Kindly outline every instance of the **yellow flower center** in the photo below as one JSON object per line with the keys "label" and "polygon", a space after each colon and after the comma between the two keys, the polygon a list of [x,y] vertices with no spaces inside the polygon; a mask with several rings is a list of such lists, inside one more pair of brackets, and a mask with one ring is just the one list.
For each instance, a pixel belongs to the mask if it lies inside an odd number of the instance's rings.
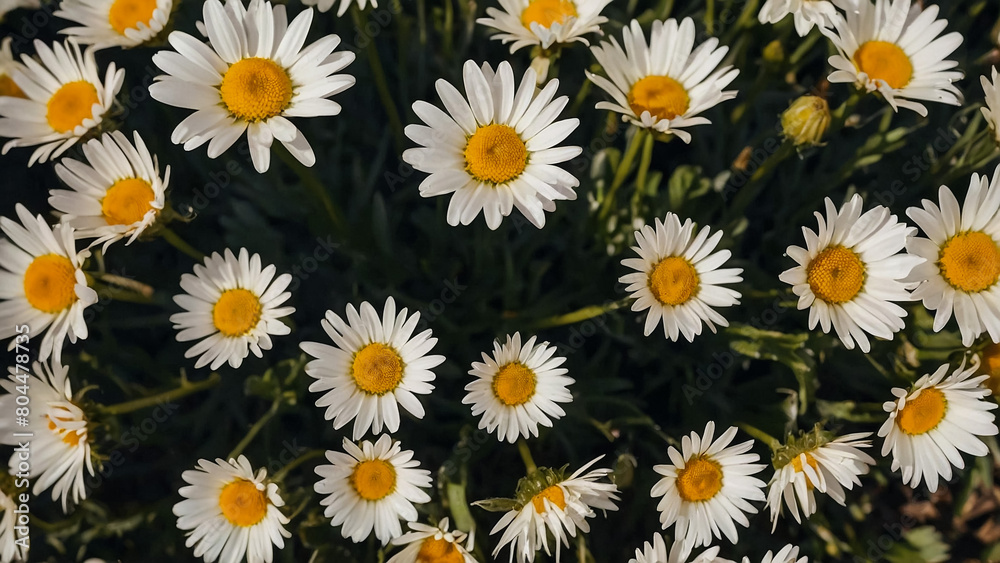
{"label": "yellow flower center", "polygon": [[911,435],[920,435],[934,429],[944,418],[947,408],[947,401],[942,391],[935,387],[930,387],[921,391],[918,397],[907,400],[902,410],[898,413],[896,421],[900,429],[905,433]]}
{"label": "yellow flower center", "polygon": [[214,306],[212,313],[214,326],[226,337],[236,337],[245,335],[255,328],[261,319],[262,305],[258,297],[252,292],[246,289],[238,288],[224,291]]}
{"label": "yellow flower center", "polygon": [[690,101],[689,95],[681,83],[668,76],[648,76],[637,81],[632,87],[627,98],[630,106],[636,116],[641,116],[645,110],[659,120],[669,120],[683,114],[688,110]]}
{"label": "yellow flower center", "polygon": [[661,260],[649,275],[648,284],[650,290],[655,298],[664,305],[676,306],[684,303],[696,295],[699,289],[699,278],[696,270],[687,260],[680,256],[673,256]]}
{"label": "yellow flower center", "polygon": [[991,344],[982,350],[982,365],[985,374],[991,376],[984,383],[985,386],[992,390],[992,395],[995,400],[1000,400],[1000,369],[1000,344]]}
{"label": "yellow flower center", "polygon": [[578,13],[574,2],[570,0],[532,0],[522,13],[521,18],[522,23],[526,28],[530,29],[532,23],[536,23],[543,27],[548,28],[557,23],[562,24],[572,17],[577,17]]}
{"label": "yellow flower center", "polygon": [[25,271],[23,285],[26,298],[30,305],[36,309],[49,314],[54,314],[64,310],[76,302],[78,298],[75,291],[76,279],[76,270],[70,260],[66,257],[54,254],[47,254],[35,258]]}
{"label": "yellow flower center", "polygon": [[148,26],[152,18],[157,5],[157,0],[115,0],[110,7],[108,18],[111,25],[119,34],[125,35],[125,29],[137,29],[140,23]]}
{"label": "yellow flower center", "polygon": [[388,496],[395,490],[396,480],[396,471],[391,464],[383,460],[376,459],[359,462],[355,468],[350,478],[350,483],[361,498],[370,501],[378,501]]}
{"label": "yellow flower center", "polygon": [[131,225],[141,220],[152,207],[152,202],[155,197],[151,184],[142,178],[127,178],[116,182],[109,188],[101,202],[102,214],[109,225]]}
{"label": "yellow flower center", "polygon": [[402,378],[404,366],[401,357],[392,347],[374,341],[358,351],[354,357],[351,374],[357,386],[367,394],[380,396],[396,389]]}
{"label": "yellow flower center", "polygon": [[[812,455],[809,452],[805,453],[806,464],[812,468],[814,472],[819,473],[819,468],[818,464]],[[792,461],[793,468],[797,472],[803,473],[803,465],[801,461],[801,456],[796,456]],[[806,483],[809,490],[813,489],[814,485],[808,475],[806,475]]]}
{"label": "yellow flower center", "polygon": [[6,96],[9,97],[28,98],[25,94],[9,75],[0,73],[0,97]]}
{"label": "yellow flower center", "polygon": [[466,170],[479,181],[496,184],[503,184],[520,176],[527,166],[528,151],[525,144],[513,128],[503,124],[493,124],[479,127],[469,139],[464,154],[466,161]]}
{"label": "yellow flower center", "polygon": [[64,133],[70,131],[82,124],[84,120],[93,117],[92,106],[98,104],[99,100],[96,88],[89,82],[81,80],[64,84],[52,95],[47,104],[47,112],[46,117],[49,124],[55,132]]}
{"label": "yellow flower center", "polygon": [[839,304],[847,302],[854,298],[862,289],[865,281],[865,266],[856,253],[851,250],[841,246],[831,246],[822,251],[810,263],[807,267],[807,281],[816,297],[829,304]]}
{"label": "yellow flower center", "polygon": [[723,476],[720,465],[716,462],[703,456],[690,459],[683,470],[679,472],[676,483],[679,495],[685,502],[697,502],[710,500],[721,490]]}
{"label": "yellow flower center", "polygon": [[544,500],[548,500],[553,504],[562,510],[566,509],[566,504],[564,491],[557,485],[552,485],[532,497],[531,501],[537,513],[544,514],[546,511]]}
{"label": "yellow flower center", "polygon": [[270,59],[254,57],[242,59],[231,65],[224,75],[220,87],[222,101],[232,115],[242,120],[254,122],[268,119],[281,114],[290,104],[293,92],[291,79],[285,69]]}
{"label": "yellow flower center", "polygon": [[[55,421],[48,415],[45,417],[49,419],[48,425],[48,429],[58,435],[61,435],[61,440],[65,443],[73,447],[77,446],[82,438],[81,434],[74,430],[67,430],[56,425]],[[69,419],[56,418],[62,422],[67,422]]]}
{"label": "yellow flower center", "polygon": [[492,380],[492,389],[495,397],[506,406],[517,406],[527,403],[535,394],[537,380],[534,372],[519,362],[512,362],[501,367]]}
{"label": "yellow flower center", "polygon": [[859,47],[853,57],[854,63],[858,70],[867,74],[871,80],[884,80],[892,89],[899,89],[905,87],[911,80],[913,73],[913,67],[910,59],[903,50],[895,43],[874,40],[866,42]]}
{"label": "yellow flower center", "polygon": [[268,501],[265,490],[259,490],[256,484],[246,479],[237,479],[223,487],[219,497],[219,506],[225,518],[233,525],[243,527],[254,526],[263,520],[267,513],[267,507]]}
{"label": "yellow flower center", "polygon": [[464,563],[464,556],[454,544],[443,539],[438,539],[430,537],[423,541],[416,557],[416,563]]}
{"label": "yellow flower center", "polygon": [[941,250],[938,265],[945,280],[956,289],[971,293],[980,292],[993,286],[1000,277],[1000,250],[992,237],[980,231],[972,231],[957,235],[947,241]]}

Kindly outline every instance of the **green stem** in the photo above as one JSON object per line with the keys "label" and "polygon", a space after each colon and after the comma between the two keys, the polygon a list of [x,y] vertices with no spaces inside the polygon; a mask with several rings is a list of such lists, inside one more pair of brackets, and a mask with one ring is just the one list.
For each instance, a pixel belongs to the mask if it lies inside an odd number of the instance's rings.
{"label": "green stem", "polygon": [[548,317],[542,319],[531,324],[531,328],[538,329],[549,328],[573,324],[597,317],[611,311],[616,310],[625,306],[630,302],[631,298],[626,298],[621,300],[603,305],[595,305],[584,307],[570,313]]}
{"label": "green stem", "polygon": [[611,185],[604,197],[604,201],[598,216],[599,220],[603,221],[609,214],[614,206],[615,196],[617,191],[625,181],[642,144],[646,136],[650,135],[649,131],[644,128],[639,128],[630,141],[625,154],[617,167],[616,172]]}
{"label": "green stem", "polygon": [[160,234],[162,238],[181,252],[198,261],[203,261],[206,255],[193,247],[182,239],[171,229],[165,225],[160,227]]}
{"label": "green stem", "polygon": [[[379,56],[375,41],[369,39],[365,49],[379,96],[387,114],[394,139],[396,154],[402,154],[404,147],[404,139],[403,128],[397,108],[392,96],[381,60]],[[361,10],[355,7],[351,9],[354,22],[357,29],[363,29],[364,23]]]}
{"label": "green stem", "polygon": [[648,172],[651,162],[653,149],[655,144],[655,140],[654,135],[650,134],[645,137],[643,145],[639,168],[637,174],[637,192],[645,191],[647,182],[646,181]]}
{"label": "green stem", "polygon": [[524,438],[520,438],[517,442],[518,449],[526,468],[528,475],[538,470],[526,441]]}
{"label": "green stem", "polygon": [[704,18],[707,33],[711,36],[714,32],[714,24],[715,4],[715,0],[706,0],[706,6]]}
{"label": "green stem", "polygon": [[325,450],[321,449],[312,449],[298,457],[277,471],[271,478],[271,482],[282,482],[289,472],[305,462],[318,457],[323,457],[325,454]]}
{"label": "green stem", "polygon": [[795,66],[804,56],[810,52],[817,42],[824,35],[815,30],[808,35],[802,43],[798,46],[789,59],[790,65]]}
{"label": "green stem", "polygon": [[573,116],[579,115],[580,109],[592,90],[593,83],[589,79],[585,79],[582,84],[575,97],[568,112],[568,115]]}
{"label": "green stem", "polygon": [[776,451],[781,448],[782,445],[780,441],[769,434],[751,425],[742,422],[737,424],[738,427],[748,434],[768,445],[772,451]]}
{"label": "green stem", "polygon": [[293,170],[310,192],[319,200],[326,212],[332,227],[339,233],[346,232],[343,215],[331,198],[323,183],[317,178],[312,169],[305,166],[287,151],[283,146],[277,145],[274,151],[289,168]]}
{"label": "green stem", "polygon": [[217,372],[213,372],[206,380],[194,383],[188,382],[186,378],[182,378],[180,387],[155,395],[141,398],[113,405],[102,405],[97,408],[101,413],[107,415],[119,415],[169,402],[215,386],[221,381],[221,377]]}
{"label": "green stem", "polygon": [[233,459],[240,455],[243,451],[263,428],[277,413],[282,401],[282,396],[280,395],[274,399],[270,408],[247,432],[243,438],[229,454],[227,459]]}

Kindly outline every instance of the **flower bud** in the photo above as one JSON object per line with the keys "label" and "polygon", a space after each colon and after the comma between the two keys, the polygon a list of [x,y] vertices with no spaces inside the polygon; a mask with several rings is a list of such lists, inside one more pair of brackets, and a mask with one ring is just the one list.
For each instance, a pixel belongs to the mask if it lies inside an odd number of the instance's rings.
{"label": "flower bud", "polygon": [[783,135],[794,143],[796,147],[811,146],[817,146],[829,127],[831,120],[831,114],[827,100],[817,96],[807,95],[796,99],[781,116]]}

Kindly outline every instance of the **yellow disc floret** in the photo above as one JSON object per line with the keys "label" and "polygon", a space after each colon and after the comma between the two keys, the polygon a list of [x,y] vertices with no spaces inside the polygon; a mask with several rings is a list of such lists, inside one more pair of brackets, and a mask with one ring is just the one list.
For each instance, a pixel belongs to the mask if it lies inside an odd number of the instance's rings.
{"label": "yellow disc floret", "polygon": [[723,474],[720,465],[715,461],[704,456],[699,456],[688,461],[683,469],[678,472],[676,486],[680,497],[686,502],[697,502],[710,500],[718,494],[722,487]]}
{"label": "yellow disc floret", "polygon": [[867,74],[870,79],[884,81],[890,88],[899,89],[904,87],[911,81],[913,74],[913,67],[910,59],[899,45],[890,42],[873,40],[866,42],[859,47],[853,57],[855,65],[859,71]]}
{"label": "yellow disc floret", "polygon": [[213,322],[216,328],[224,335],[230,337],[244,336],[257,326],[261,318],[262,305],[258,297],[252,292],[246,289],[238,288],[224,291],[216,303],[212,312]]}
{"label": "yellow disc floret", "polygon": [[553,485],[548,487],[532,497],[531,501],[536,512],[543,515],[546,511],[545,500],[549,501],[554,505],[562,510],[566,509],[565,493],[561,487],[557,485]]}
{"label": "yellow disc floret", "polygon": [[941,250],[938,265],[945,280],[956,289],[971,293],[980,292],[993,286],[1000,278],[1000,249],[992,237],[980,231],[972,231],[957,235],[948,240]]}
{"label": "yellow disc floret", "polygon": [[279,115],[289,106],[293,93],[292,82],[286,70],[275,62],[266,58],[253,57],[243,59],[231,65],[224,75],[220,87],[220,92],[223,103],[232,115],[244,121],[257,122]]}
{"label": "yellow disc floret", "polygon": [[574,2],[570,0],[532,0],[522,13],[521,18],[522,23],[526,28],[530,29],[532,23],[536,23],[545,28],[550,28],[554,23],[563,24],[569,19],[573,17],[577,17],[578,13]]}
{"label": "yellow disc floret", "polygon": [[89,82],[80,80],[63,84],[52,96],[47,103],[47,109],[46,118],[52,129],[60,133],[65,133],[73,130],[87,119],[93,117],[93,105],[100,103],[96,88]]}
{"label": "yellow disc floret", "polygon": [[947,401],[943,392],[935,387],[930,387],[921,391],[918,397],[906,401],[905,405],[898,414],[896,420],[898,426],[905,433],[911,435],[920,435],[935,429],[943,419],[947,409]]}
{"label": "yellow disc floret", "polygon": [[659,120],[670,120],[684,114],[689,109],[690,99],[688,93],[682,84],[669,76],[648,76],[637,81],[632,87],[627,98],[630,106],[637,117],[641,117],[644,111],[648,111],[651,115]]}
{"label": "yellow disc floret", "polygon": [[686,302],[696,295],[699,289],[699,279],[696,269],[684,258],[680,256],[666,258],[660,261],[649,275],[648,286],[654,297],[662,304],[673,306],[680,305]]}
{"label": "yellow disc floret", "polygon": [[115,0],[110,7],[108,18],[112,28],[120,34],[125,36],[125,30],[130,29],[138,29],[140,23],[148,27],[157,6],[157,0]]}
{"label": "yellow disc floret", "polygon": [[391,347],[381,343],[374,342],[367,345],[355,354],[352,364],[351,374],[358,388],[370,395],[383,395],[396,389],[402,378],[404,365],[401,358],[397,352]]}
{"label": "yellow disc floret", "polygon": [[70,260],[63,256],[55,254],[47,254],[35,258],[25,271],[23,285],[25,296],[29,304],[36,309],[49,314],[54,314],[64,310],[74,304],[78,299],[75,291],[76,281],[76,270]]}
{"label": "yellow disc floret", "polygon": [[464,557],[455,544],[442,539],[437,539],[433,537],[429,537],[422,542],[420,549],[416,556],[416,563],[464,563]]}
{"label": "yellow disc floret", "polygon": [[865,279],[865,265],[854,251],[841,246],[831,246],[820,252],[810,263],[807,268],[807,281],[816,297],[830,304],[841,304],[851,300],[862,290]]}
{"label": "yellow disc floret", "polygon": [[526,168],[528,155],[527,147],[513,128],[503,124],[492,124],[480,127],[469,139],[464,152],[466,163],[466,169],[473,177],[482,182],[494,184],[504,184],[520,176]]}
{"label": "yellow disc floret", "polygon": [[514,362],[502,366],[494,377],[492,383],[492,389],[495,396],[500,402],[507,406],[517,406],[527,403],[535,394],[537,381],[535,373],[529,368],[518,362]]}
{"label": "yellow disc floret", "polygon": [[369,501],[375,501],[380,500],[391,494],[395,490],[396,482],[396,471],[391,464],[382,459],[361,461],[357,464],[350,478],[351,485],[360,497]]}
{"label": "yellow disc floret", "polygon": [[234,526],[247,527],[253,526],[263,520],[267,513],[267,507],[268,501],[265,490],[258,489],[258,485],[251,481],[244,479],[237,479],[223,487],[219,497],[219,506],[225,518]]}
{"label": "yellow disc floret", "polygon": [[128,178],[115,182],[107,191],[101,202],[102,214],[109,225],[131,225],[141,220],[152,207],[152,203],[155,197],[153,190],[149,182],[140,178]]}

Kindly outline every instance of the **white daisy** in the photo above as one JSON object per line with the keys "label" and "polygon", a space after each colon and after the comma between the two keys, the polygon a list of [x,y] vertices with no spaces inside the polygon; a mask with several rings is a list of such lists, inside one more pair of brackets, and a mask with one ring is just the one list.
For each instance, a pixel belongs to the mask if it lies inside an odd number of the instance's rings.
{"label": "white daisy", "polygon": [[413,110],[427,125],[408,125],[405,134],[422,147],[405,150],[401,158],[416,169],[431,174],[420,184],[420,195],[429,197],[454,193],[448,208],[447,221],[451,226],[470,224],[482,211],[489,227],[495,230],[515,206],[536,228],[544,227],[545,211],[554,211],[556,200],[574,200],[579,182],[572,174],[554,165],[571,160],[583,152],[579,146],[558,146],[580,125],[577,118],[555,121],[568,102],[568,96],[555,97],[560,81],[551,79],[536,95],[536,72],[528,68],[516,90],[513,72],[509,62],[500,63],[495,73],[490,65],[479,66],[468,60],[462,68],[467,99],[453,86],[443,79],[436,81],[436,89],[448,113],[422,100],[413,103]]}
{"label": "white daisy", "polygon": [[688,559],[692,547],[689,543],[678,540],[673,542],[668,553],[666,549],[665,542],[662,534],[656,533],[653,537],[653,543],[645,542],[642,549],[636,549],[635,557],[629,560],[629,563],[733,563],[726,559],[718,557],[720,547],[714,547],[704,551],[692,559]]}
{"label": "white daisy", "polygon": [[391,439],[389,435],[382,435],[375,444],[365,441],[357,445],[344,438],[343,447],[346,453],[327,451],[326,456],[332,465],[319,465],[315,471],[322,478],[314,486],[316,493],[327,496],[320,501],[325,508],[324,515],[331,519],[331,526],[341,526],[342,536],[359,544],[373,533],[383,545],[402,535],[400,519],[410,522],[417,520],[418,513],[414,505],[429,502],[431,498],[423,489],[431,486],[432,481],[428,470],[418,469],[419,462],[413,459],[413,451],[401,450],[401,444]]}
{"label": "white daisy", "polygon": [[325,407],[325,419],[333,421],[333,427],[338,430],[354,419],[353,438],[358,440],[369,431],[379,435],[384,426],[388,432],[397,432],[400,423],[399,406],[417,418],[423,418],[424,410],[416,395],[430,394],[435,375],[431,370],[445,361],[444,355],[427,355],[437,342],[429,328],[414,336],[413,332],[420,319],[419,311],[408,317],[406,307],[397,313],[394,299],[390,297],[386,300],[381,318],[371,304],[363,301],[358,312],[352,304],[347,307],[347,321],[329,310],[321,326],[336,346],[312,342],[300,343],[302,350],[315,358],[306,365],[305,372],[317,380],[310,385],[309,391],[323,393],[316,403],[318,407]]}
{"label": "white daisy", "polygon": [[40,145],[29,158],[29,166],[58,156],[102,123],[124,81],[124,69],[118,70],[113,62],[108,65],[103,83],[100,79],[92,47],[83,52],[72,38],[63,43],[54,43],[51,47],[37,40],[33,43],[41,63],[26,55],[22,55],[23,68],[15,70],[12,77],[27,98],[0,97],[0,136],[13,138],[3,146],[2,154],[6,154],[11,148]]}
{"label": "white daisy", "polygon": [[[78,254],[75,249],[73,228],[61,225],[50,228],[41,215],[33,217],[22,204],[17,204],[16,209],[21,225],[5,217],[0,217],[0,228],[10,240],[0,240],[0,339],[12,338],[18,333],[17,326],[28,325],[32,341],[41,337],[37,358],[43,362],[51,356],[60,360],[64,341],[67,337],[71,343],[87,338],[88,332],[84,317],[84,309],[98,301],[97,293],[89,286],[80,264],[89,254],[86,250]],[[8,349],[13,349],[17,343],[15,339],[10,342]]]}
{"label": "white daisy", "polygon": [[270,335],[285,335],[290,333],[290,328],[279,320],[295,311],[295,307],[279,307],[292,295],[285,291],[293,277],[286,273],[275,278],[276,269],[273,264],[263,268],[260,256],[241,248],[238,257],[228,248],[222,257],[217,252],[206,258],[204,266],[196,263],[193,274],[183,274],[179,285],[187,293],[174,296],[174,301],[186,311],[169,317],[175,329],[180,331],[176,337],[179,342],[201,340],[185,353],[186,358],[200,356],[195,365],[196,369],[210,364],[213,371],[228,362],[231,367],[238,369],[251,350],[259,359],[272,345]]}
{"label": "white daisy", "polygon": [[449,531],[449,518],[444,518],[435,526],[428,526],[414,521],[408,524],[412,531],[392,540],[392,544],[398,546],[405,545],[406,547],[389,559],[387,563],[477,563],[475,558],[469,553],[474,547],[474,541],[472,536],[458,530]]}
{"label": "white daisy", "polygon": [[676,341],[681,333],[689,342],[701,333],[703,322],[714,333],[717,325],[728,326],[727,320],[713,309],[739,304],[740,293],[721,285],[742,282],[742,268],[718,269],[732,256],[729,249],[713,252],[723,236],[722,230],[710,235],[710,228],[706,225],[693,237],[695,226],[689,218],[682,225],[677,215],[668,212],[664,220],[655,219],[655,228],[647,224],[634,234],[637,244],[631,248],[641,257],[623,259],[622,265],[637,271],[620,277],[619,282],[629,284],[626,289],[635,300],[630,310],[637,312],[648,309],[643,333],[648,337],[661,321],[666,339]]}
{"label": "white daisy", "polygon": [[174,30],[167,38],[176,51],[161,51],[153,56],[153,62],[168,75],[159,75],[149,89],[152,97],[165,104],[197,110],[174,128],[171,141],[191,151],[209,141],[208,156],[214,159],[228,149],[246,130],[252,162],[259,173],[269,169],[271,144],[276,138],[302,165],[311,166],[316,162],[314,152],[305,137],[287,118],[338,115],[342,109],[340,104],[326,98],[353,86],[355,78],[345,74],[333,74],[353,62],[355,54],[344,51],[333,53],[341,39],[336,35],[327,35],[302,49],[313,18],[313,9],[306,9],[288,24],[284,5],[272,6],[268,1],[252,0],[246,9],[240,0],[227,0],[224,8],[219,0],[206,0],[203,11],[209,44],[205,44],[188,34]]}
{"label": "white daisy", "polygon": [[[14,561],[26,561],[28,552],[26,544],[29,538],[15,530],[18,525],[19,514],[15,513],[21,503],[16,501],[18,494],[15,486],[16,480],[13,476],[7,474],[6,470],[0,469],[0,563],[10,563]],[[25,514],[23,516],[31,518]]]}
{"label": "white daisy", "polygon": [[[77,504],[86,497],[87,491],[84,481],[84,471],[95,476],[86,414],[74,401],[68,374],[69,368],[54,360],[50,362],[33,362],[31,375],[11,367],[9,377],[0,384],[8,393],[0,396],[0,410],[11,415],[0,419],[0,443],[14,445],[30,439],[30,475],[36,479],[32,492],[36,496],[51,488],[53,501],[60,500],[64,512],[68,511],[69,503]],[[14,412],[26,384],[31,405],[26,426],[15,425]],[[20,456],[16,451],[9,460],[10,473],[19,472]],[[31,438],[15,437],[14,433],[31,433]]]}
{"label": "white daisy", "polygon": [[962,105],[962,94],[953,83],[963,77],[963,72],[947,70],[957,66],[957,61],[945,60],[963,41],[962,34],[954,32],[938,37],[947,25],[947,20],[936,20],[939,10],[938,5],[930,5],[924,11],[911,10],[911,0],[877,0],[857,2],[857,10],[848,10],[845,16],[836,11],[831,18],[832,29],[821,27],[821,31],[831,39],[840,54],[829,57],[829,63],[835,70],[827,77],[831,83],[853,83],[868,92],[879,91],[896,112],[901,107],[913,110],[922,116],[927,116],[926,106],[914,100],[932,101],[953,105]]}
{"label": "white daisy", "polygon": [[0,21],[1,23],[7,13],[16,9],[24,8],[33,10],[41,7],[41,0],[0,0]]}
{"label": "white daisy", "polygon": [[151,41],[166,27],[173,7],[173,0],[62,0],[54,15],[80,24],[79,26],[62,29],[60,33],[73,37],[81,44],[93,44],[96,50],[111,47],[135,47]]}
{"label": "white daisy", "polygon": [[11,48],[12,38],[8,36],[0,41],[0,97],[11,97],[26,98],[26,95],[15,82],[13,78],[15,71],[19,71],[24,72],[25,67],[14,58]]}
{"label": "white daisy", "polygon": [[769,484],[767,502],[772,522],[772,532],[776,529],[783,501],[797,522],[801,522],[799,510],[801,504],[802,517],[808,518],[817,511],[817,505],[814,490],[828,495],[840,505],[845,506],[845,489],[850,490],[856,485],[860,486],[859,476],[866,474],[875,462],[873,458],[859,449],[871,447],[871,441],[864,439],[872,434],[868,432],[845,435],[835,439],[818,429],[792,440],[773,455],[772,460],[776,471]]}
{"label": "white daisy", "polygon": [[273,547],[284,548],[284,539],[292,536],[284,527],[290,520],[279,510],[284,504],[276,484],[266,482],[267,469],[260,468],[255,475],[251,464],[243,454],[237,459],[199,460],[197,469],[183,471],[182,478],[189,485],[179,488],[179,494],[186,499],[174,505],[173,512],[178,518],[178,529],[187,531],[186,547],[194,547],[194,557],[203,557],[206,562],[211,563],[217,559],[221,562],[241,562],[245,556],[248,563],[270,563],[273,559]]}
{"label": "white daisy", "polygon": [[749,523],[745,513],[756,514],[757,510],[749,501],[764,501],[764,482],[752,476],[765,468],[764,464],[753,464],[760,459],[756,453],[747,453],[753,446],[753,439],[729,447],[737,432],[737,427],[731,427],[714,442],[715,422],[709,421],[701,438],[696,432],[683,437],[681,452],[672,446],[667,450],[672,464],[658,465],[653,469],[664,477],[652,487],[651,496],[662,497],[657,507],[660,512],[660,521],[664,529],[676,523],[675,537],[680,541],[691,542],[693,547],[710,546],[713,537],[720,538],[724,535],[733,543],[737,542],[738,534],[735,522],[747,527]]}
{"label": "white daisy", "polygon": [[994,414],[989,412],[999,405],[985,399],[991,392],[982,385],[989,375],[976,375],[979,371],[979,358],[974,356],[970,367],[966,370],[964,358],[961,365],[948,376],[950,365],[943,364],[932,374],[924,374],[908,391],[901,388],[892,388],[895,400],[884,403],[883,408],[890,415],[877,434],[885,439],[881,452],[883,457],[892,451],[891,471],[902,468],[902,481],[915,489],[924,478],[931,493],[937,490],[939,475],[946,481],[952,478],[952,465],[962,470],[965,466],[960,451],[979,457],[989,455],[989,450],[979,437],[997,435],[998,431]]}
{"label": "white daisy", "polygon": [[368,3],[374,8],[378,8],[377,0],[303,0],[303,4],[310,6],[316,6],[318,10],[322,13],[329,11],[333,5],[339,2],[339,6],[337,12],[338,17],[343,16],[353,2],[357,4],[359,10],[364,10]]}
{"label": "white daisy", "polygon": [[116,131],[87,142],[82,147],[87,163],[68,158],[62,159],[55,167],[56,175],[73,190],[50,190],[49,205],[64,214],[60,220],[73,227],[77,238],[97,238],[91,245],[104,244],[105,251],[112,242],[128,237],[126,244],[130,244],[146,229],[153,224],[164,206],[166,188],[169,181],[170,169],[168,165],[161,180],[157,158],[151,156],[139,134],[133,133],[135,145],[131,144],[123,133]]}
{"label": "white daisy", "polygon": [[952,191],[946,186],[939,187],[939,204],[923,199],[921,207],[909,207],[906,213],[929,238],[911,237],[907,243],[907,252],[924,258],[925,262],[913,269],[906,281],[923,283],[913,291],[912,298],[923,301],[925,308],[936,311],[933,326],[934,331],[941,331],[954,314],[960,330],[964,347],[971,346],[976,338],[985,331],[994,343],[1000,341],[1000,236],[1000,166],[991,181],[984,175],[973,174],[964,204],[960,207]]}
{"label": "white daisy", "polygon": [[905,246],[916,229],[898,221],[886,207],[878,206],[862,214],[863,201],[860,195],[856,194],[838,211],[830,198],[825,198],[826,219],[817,211],[818,233],[803,227],[806,248],[790,245],[785,253],[799,264],[781,273],[778,279],[793,286],[793,292],[799,297],[798,310],[810,308],[808,325],[811,331],[819,324],[825,334],[830,332],[831,325],[846,348],[853,349],[856,341],[860,351],[870,352],[870,343],[866,333],[889,340],[904,326],[906,311],[892,301],[911,301],[904,279],[924,259],[910,254],[896,254]]}
{"label": "white daisy", "polygon": [[981,110],[993,134],[994,142],[1000,145],[1000,82],[998,82],[998,72],[996,67],[992,67],[992,82],[985,76],[981,76],[981,82],[985,96],[985,106]]}
{"label": "white daisy", "polygon": [[483,353],[483,363],[474,362],[469,373],[477,378],[464,388],[468,393],[463,400],[463,404],[472,404],[472,415],[480,418],[478,428],[497,433],[498,440],[513,443],[520,437],[538,436],[538,426],[552,427],[552,420],[562,418],[566,413],[557,403],[572,403],[572,396],[567,387],[575,381],[567,376],[568,370],[560,366],[566,361],[566,357],[554,356],[557,350],[547,342],[535,344],[537,336],[532,336],[522,346],[520,334],[516,332],[513,336],[507,335],[505,344],[495,339],[493,356]]}
{"label": "white daisy", "polygon": [[589,46],[589,42],[584,36],[593,33],[602,34],[600,26],[609,20],[599,14],[612,0],[498,0],[502,10],[492,7],[486,9],[489,17],[476,19],[479,24],[497,29],[501,32],[492,37],[496,40],[501,40],[503,44],[512,43],[509,51],[513,53],[524,47],[537,45],[544,49],[549,49],[555,44],[567,44],[573,42],[579,42]]}
{"label": "white daisy", "polygon": [[[776,554],[769,550],[762,559],[760,563],[808,563],[808,556],[798,557],[799,547],[791,544],[787,544],[781,549]],[[744,557],[742,563],[751,563],[750,557]]]}
{"label": "white daisy", "polygon": [[816,26],[822,28],[830,26],[832,18],[837,15],[836,8],[832,1],[822,0],[766,0],[758,15],[759,21],[763,23],[775,24],[782,20],[789,14],[793,14],[795,28],[799,36],[804,37]]}
{"label": "white daisy", "polygon": [[519,563],[534,561],[537,550],[544,548],[546,554],[550,556],[549,535],[553,537],[555,545],[555,561],[560,562],[561,546],[569,546],[569,537],[575,537],[578,529],[585,534],[590,531],[586,519],[596,516],[594,509],[617,511],[614,501],[619,500],[617,486],[606,480],[611,473],[611,469],[597,469],[584,473],[604,456],[600,456],[585,465],[566,478],[563,472],[541,467],[527,477],[519,481],[516,502],[513,509],[507,512],[491,531],[491,535],[505,530],[493,552],[494,559],[505,546],[510,545],[511,561],[516,556]]}
{"label": "white daisy", "polygon": [[623,119],[643,128],[650,128],[663,134],[671,133],[689,144],[692,136],[683,128],[710,123],[709,119],[697,115],[721,102],[735,98],[736,91],[723,91],[736,77],[740,71],[730,66],[716,69],[728,51],[728,47],[718,47],[719,39],[712,37],[694,48],[695,28],[692,18],[686,18],[679,23],[674,19],[653,22],[648,45],[638,20],[633,20],[630,27],[623,29],[624,50],[615,39],[590,48],[609,79],[587,72],[588,78],[610,95],[614,102],[599,102],[596,107],[622,114]]}

